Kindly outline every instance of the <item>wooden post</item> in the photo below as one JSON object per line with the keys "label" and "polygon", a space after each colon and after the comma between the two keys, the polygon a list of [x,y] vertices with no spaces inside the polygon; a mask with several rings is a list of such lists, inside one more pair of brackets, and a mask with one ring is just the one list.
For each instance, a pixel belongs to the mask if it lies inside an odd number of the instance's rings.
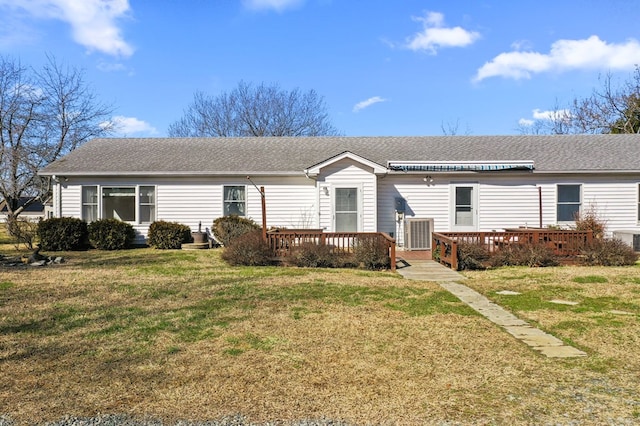
{"label": "wooden post", "polygon": [[539,228],[542,228],[543,226],[543,217],[542,198],[542,193],[541,188],[542,187],[538,186],[538,191],[539,211]]}
{"label": "wooden post", "polygon": [[265,242],[267,241],[266,232],[267,232],[266,209],[265,191],[264,186],[261,186],[260,189],[261,198],[262,216],[262,237]]}
{"label": "wooden post", "polygon": [[391,271],[395,272],[396,270],[396,246],[395,241],[391,242],[390,243],[390,253]]}

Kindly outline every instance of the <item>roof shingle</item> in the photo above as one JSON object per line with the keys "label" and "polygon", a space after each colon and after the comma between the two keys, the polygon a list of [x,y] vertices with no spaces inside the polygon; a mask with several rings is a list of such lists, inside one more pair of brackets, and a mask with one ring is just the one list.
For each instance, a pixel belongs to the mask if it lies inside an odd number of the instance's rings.
{"label": "roof shingle", "polygon": [[105,138],[92,140],[41,171],[42,175],[108,175],[137,174],[300,174],[305,169],[347,151],[384,166],[390,161],[500,161],[533,160],[536,171],[551,172],[603,172],[640,171],[640,135],[561,135],[384,137],[340,137],[196,138]]}

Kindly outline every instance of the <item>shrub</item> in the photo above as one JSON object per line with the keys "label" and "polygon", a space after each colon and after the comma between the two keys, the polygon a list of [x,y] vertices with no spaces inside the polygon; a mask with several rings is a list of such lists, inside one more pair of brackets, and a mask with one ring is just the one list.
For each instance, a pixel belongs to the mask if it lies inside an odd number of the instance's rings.
{"label": "shrub", "polygon": [[475,270],[486,269],[486,264],[489,257],[489,252],[483,245],[474,243],[459,243],[457,246],[458,270]]}
{"label": "shrub", "polygon": [[33,245],[36,239],[39,222],[23,218],[8,217],[5,225],[7,230],[7,234],[15,239],[15,248],[19,250],[20,244],[24,245],[28,249],[33,249]]}
{"label": "shrub", "polygon": [[358,265],[370,270],[385,269],[390,267],[390,259],[387,245],[385,241],[376,237],[364,237],[362,238],[358,238],[354,245],[354,252],[355,260]]}
{"label": "shrub", "polygon": [[592,205],[589,210],[582,214],[578,213],[575,218],[575,230],[580,231],[587,231],[591,230],[593,235],[593,239],[603,239],[605,234],[606,226],[606,221],[600,218],[595,208]]}
{"label": "shrub", "polygon": [[186,225],[174,222],[160,221],[156,221],[151,224],[149,228],[147,240],[148,245],[158,249],[179,249],[183,243],[187,243],[192,241],[191,234],[191,229]]}
{"label": "shrub", "polygon": [[88,246],[88,230],[87,223],[80,219],[67,217],[61,218],[53,218],[44,220],[39,222],[37,232],[41,249],[48,251],[59,251],[82,250]]}
{"label": "shrub", "polygon": [[269,246],[262,238],[261,230],[254,230],[254,231],[246,233],[234,239],[225,247],[221,256],[227,263],[234,266],[238,265],[251,266],[264,266],[272,263],[272,253]]}
{"label": "shrub", "polygon": [[88,225],[89,241],[94,247],[103,250],[119,250],[129,247],[135,238],[135,231],[131,224],[115,219],[102,219],[92,222]]}
{"label": "shrub", "polygon": [[213,222],[212,231],[217,240],[221,242],[225,246],[229,245],[233,240],[245,234],[256,230],[260,228],[253,220],[235,215],[231,215],[229,216],[225,216],[218,218]]}
{"label": "shrub", "polygon": [[310,243],[304,243],[298,247],[295,248],[291,256],[293,264],[300,267],[334,267],[338,264],[337,257],[333,252],[331,247],[323,244],[317,244],[308,242]]}
{"label": "shrub", "polygon": [[623,266],[634,265],[638,259],[638,254],[628,245],[621,240],[617,239],[594,239],[592,242],[584,247],[581,252],[581,261],[586,265],[597,266]]}
{"label": "shrub", "polygon": [[494,267],[507,266],[518,266],[541,267],[555,266],[559,264],[558,259],[551,248],[543,244],[511,244],[503,247],[491,256],[489,264]]}

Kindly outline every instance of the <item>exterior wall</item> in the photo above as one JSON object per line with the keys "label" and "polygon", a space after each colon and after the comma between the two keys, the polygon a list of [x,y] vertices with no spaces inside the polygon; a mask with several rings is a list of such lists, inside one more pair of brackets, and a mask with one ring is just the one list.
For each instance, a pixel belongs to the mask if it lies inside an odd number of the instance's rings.
{"label": "exterior wall", "polygon": [[404,220],[396,216],[394,199],[399,196],[406,200],[406,210],[404,218],[429,218],[434,220],[434,232],[452,231],[453,225],[452,186],[456,184],[478,184],[477,231],[500,230],[522,226],[538,227],[540,223],[539,187],[542,195],[542,227],[554,225],[569,226],[573,223],[558,223],[556,216],[558,184],[582,184],[582,200],[581,209],[583,213],[592,209],[606,222],[609,236],[614,230],[634,230],[640,233],[640,224],[638,220],[639,188],[640,177],[633,176],[612,178],[585,175],[579,176],[509,175],[504,176],[470,175],[476,179],[460,176],[456,177],[440,175],[433,175],[433,182],[425,182],[422,174],[400,174],[387,176],[378,182],[378,230],[393,234],[400,246],[404,245]]}
{"label": "exterior wall", "polygon": [[[156,220],[174,221],[188,225],[193,231],[197,230],[200,223],[203,229],[212,225],[214,219],[223,215],[223,185],[245,186],[247,205],[247,216],[260,225],[262,221],[261,196],[258,190],[247,180],[246,177],[198,178],[71,178],[62,184],[60,192],[61,197],[60,210],[62,216],[81,217],[81,185],[115,186],[150,185],[156,186]],[[268,227],[317,227],[317,194],[313,180],[301,177],[251,177],[256,186],[265,186],[265,195]],[[133,224],[141,240],[147,235],[149,224]]]}
{"label": "exterior wall", "polygon": [[[621,177],[586,175],[549,176],[534,174],[498,174],[433,175],[433,181],[426,180],[423,174],[391,174],[378,178],[370,168],[346,157],[323,168],[315,181],[302,176],[292,177],[251,177],[256,186],[265,186],[268,227],[306,228],[322,228],[328,231],[334,230],[333,201],[336,187],[345,186],[359,188],[360,230],[364,232],[380,231],[394,235],[399,244],[403,245],[404,219],[413,218],[433,219],[434,231],[450,231],[452,227],[452,187],[456,184],[478,184],[477,231],[487,231],[522,226],[539,227],[539,210],[538,187],[542,194],[542,223],[544,227],[558,224],[556,217],[557,184],[582,184],[582,213],[592,209],[606,222],[609,235],[616,230],[640,231],[638,216],[640,175]],[[53,210],[56,216],[81,217],[81,185],[156,185],[156,219],[184,223],[196,231],[200,222],[203,227],[210,227],[214,219],[223,215],[222,187],[226,185],[240,185],[246,188],[247,216],[261,224],[261,196],[257,189],[243,176],[234,177],[184,178],[157,177],[153,178],[70,178],[55,185]],[[406,210],[403,219],[396,216],[395,199],[399,197],[406,199]],[[149,224],[133,224],[141,237],[146,236]]]}
{"label": "exterior wall", "polygon": [[357,187],[359,194],[359,232],[377,232],[377,187],[376,183],[377,179],[372,169],[346,157],[323,168],[317,179],[319,214],[318,221],[319,227],[329,232],[334,230],[334,200],[336,187]]}

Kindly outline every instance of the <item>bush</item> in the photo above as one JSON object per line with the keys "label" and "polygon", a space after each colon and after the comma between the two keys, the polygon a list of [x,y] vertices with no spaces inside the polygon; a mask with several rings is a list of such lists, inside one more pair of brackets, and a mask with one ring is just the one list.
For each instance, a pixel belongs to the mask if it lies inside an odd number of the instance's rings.
{"label": "bush", "polygon": [[365,237],[356,239],[354,251],[355,260],[358,265],[370,270],[386,269],[390,267],[390,260],[388,247],[385,241],[376,237]]}
{"label": "bush", "polygon": [[486,264],[489,258],[489,252],[483,245],[472,243],[459,243],[457,246],[458,270],[477,270],[486,269],[487,265]]}
{"label": "bush", "polygon": [[80,219],[67,217],[61,218],[52,218],[41,221],[38,225],[37,233],[41,249],[47,251],[59,251],[82,250],[87,248],[88,244],[88,230],[87,223]]}
{"label": "bush", "polygon": [[8,235],[15,239],[15,248],[19,250],[20,244],[24,245],[28,249],[33,249],[33,246],[36,239],[39,222],[23,218],[8,217],[5,224]]}
{"label": "bush", "polygon": [[638,254],[628,245],[621,240],[617,239],[594,239],[591,243],[587,245],[582,249],[581,258],[583,264],[593,266],[627,266],[634,265],[638,259]]}
{"label": "bush", "polygon": [[598,216],[596,209],[592,206],[589,210],[582,214],[577,214],[575,218],[575,230],[580,231],[592,231],[593,239],[603,239],[605,234],[606,226],[606,221]]}
{"label": "bush", "polygon": [[337,257],[333,252],[331,247],[323,244],[305,243],[294,249],[291,258],[294,265],[301,267],[336,267],[338,263]]}
{"label": "bush", "polygon": [[272,253],[270,248],[266,242],[262,239],[262,233],[258,230],[246,233],[236,238],[232,239],[230,243],[226,245],[221,256],[227,263],[234,266],[238,265],[251,266],[264,266],[272,263]]}
{"label": "bush", "polygon": [[511,244],[503,247],[491,256],[490,261],[490,265],[494,267],[507,266],[518,266],[541,267],[555,266],[559,264],[558,259],[551,248],[543,244]]}
{"label": "bush", "polygon": [[245,234],[261,228],[252,220],[235,215],[231,215],[229,216],[225,216],[218,218],[213,222],[212,231],[217,240],[221,242],[225,246],[229,245],[233,240]]}
{"label": "bush", "polygon": [[151,224],[149,228],[147,240],[148,245],[158,249],[179,249],[183,243],[188,243],[192,241],[191,233],[191,229],[186,225],[174,222],[160,221],[156,221]]}
{"label": "bush", "polygon": [[103,250],[119,250],[129,247],[135,238],[135,231],[131,224],[115,219],[102,219],[92,222],[88,225],[89,241],[94,247]]}

